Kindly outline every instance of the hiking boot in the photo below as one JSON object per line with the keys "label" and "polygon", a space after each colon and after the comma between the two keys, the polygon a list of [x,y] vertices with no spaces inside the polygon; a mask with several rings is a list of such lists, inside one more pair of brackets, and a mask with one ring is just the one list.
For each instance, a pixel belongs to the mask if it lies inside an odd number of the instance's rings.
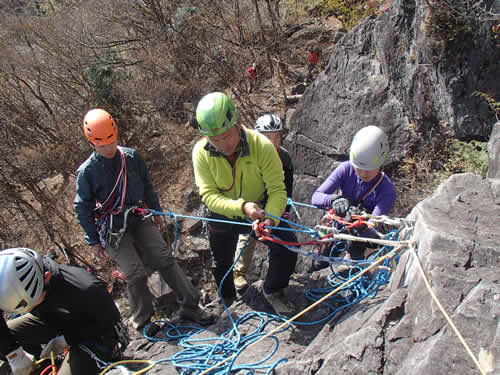
{"label": "hiking boot", "polygon": [[201,325],[205,326],[213,324],[217,320],[217,316],[214,314],[200,308],[198,306],[194,307],[182,306],[180,313],[180,318],[184,320],[190,320]]}
{"label": "hiking boot", "polygon": [[341,276],[347,276],[352,266],[347,264],[342,263],[340,264],[334,264],[332,268],[333,268],[334,273]]}
{"label": "hiking boot", "polygon": [[162,327],[154,322],[148,321],[147,322],[137,327],[136,329],[139,334],[142,335],[146,338],[153,338],[160,331]]}
{"label": "hiking boot", "polygon": [[[349,263],[345,263],[335,264],[333,266],[333,270],[335,273],[344,277],[348,276],[349,273],[352,268],[358,266],[354,263],[347,262]],[[355,260],[362,260],[362,258],[355,258],[348,252],[347,251],[343,259],[348,261]]]}
{"label": "hiking boot", "polygon": [[[333,266],[333,270],[336,274],[343,275],[347,274],[352,266],[351,264],[341,263],[339,264],[334,264]],[[343,258],[344,260],[348,260],[348,261],[352,260],[350,253],[346,252]]]}
{"label": "hiking boot", "polygon": [[239,272],[235,271],[237,272],[234,272],[234,283],[235,287],[238,292],[243,291],[248,288],[248,282],[244,273]]}
{"label": "hiking boot", "polygon": [[284,290],[283,289],[269,294],[264,291],[263,293],[265,298],[273,308],[277,315],[290,315],[294,309],[294,308],[290,303],[284,294]]}
{"label": "hiking boot", "polygon": [[328,267],[329,265],[329,263],[324,261],[313,260],[310,267],[309,266],[308,272],[311,273],[315,272]]}

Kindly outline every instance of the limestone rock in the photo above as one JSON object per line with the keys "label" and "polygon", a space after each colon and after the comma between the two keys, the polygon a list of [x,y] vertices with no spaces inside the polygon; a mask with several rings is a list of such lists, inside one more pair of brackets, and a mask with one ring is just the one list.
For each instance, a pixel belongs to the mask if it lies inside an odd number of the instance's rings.
{"label": "limestone rock", "polygon": [[488,172],[487,177],[492,178],[500,178],[500,122],[497,122],[494,126],[488,145],[488,155],[489,159],[488,168]]}

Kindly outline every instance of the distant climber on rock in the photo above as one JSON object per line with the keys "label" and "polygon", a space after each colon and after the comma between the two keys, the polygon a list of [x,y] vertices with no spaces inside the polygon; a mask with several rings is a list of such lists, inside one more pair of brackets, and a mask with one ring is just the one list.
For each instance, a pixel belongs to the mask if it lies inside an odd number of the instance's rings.
{"label": "distant climber on rock", "polygon": [[[209,211],[209,218],[222,221],[208,221],[208,234],[210,246],[214,261],[213,274],[224,303],[229,306],[236,297],[233,273],[229,272],[222,283],[224,277],[233,263],[239,235],[250,233],[250,226],[237,224],[246,224],[253,220],[253,228],[256,236],[271,235],[271,229],[262,227],[278,226],[284,228],[289,228],[285,222],[270,217],[266,217],[266,213],[279,217],[283,214],[287,201],[282,164],[275,147],[265,136],[238,123],[238,111],[228,96],[220,92],[213,92],[203,97],[197,106],[196,117],[203,137],[195,146],[192,154],[196,184],[202,199]],[[263,289],[264,296],[278,314],[289,314],[293,309],[284,293],[297,260],[297,254],[278,244],[272,242],[267,244],[269,251],[269,267]],[[274,230],[272,232],[285,241],[296,242],[294,232]]]}
{"label": "distant climber on rock", "polygon": [[117,145],[118,129],[116,122],[109,113],[101,109],[92,109],[85,116],[83,126],[84,133],[94,150],[90,156],[77,170],[76,189],[74,205],[78,221],[85,231],[85,240],[91,252],[101,259],[107,254],[118,264],[126,279],[132,324],[140,333],[146,327],[148,336],[154,336],[160,327],[150,323],[153,313],[153,299],[147,284],[148,273],[145,264],[157,271],[173,290],[181,306],[181,317],[203,324],[211,323],[214,318],[198,308],[198,303],[200,295],[178,264],[161,233],[164,226],[163,217],[144,218],[141,214],[140,208],[148,208],[161,211],[158,195],[153,186],[149,170],[140,154],[134,149]]}
{"label": "distant climber on rock", "polygon": [[[350,159],[340,164],[327,179],[312,195],[312,204],[318,207],[326,209],[331,207],[337,216],[344,217],[351,207],[361,206],[363,210],[375,216],[388,215],[392,209],[396,198],[396,190],[391,180],[381,169],[387,157],[389,150],[387,137],[381,129],[375,126],[367,126],[358,131],[354,137],[350,149]],[[352,241],[346,251],[346,259],[359,260],[364,258],[365,243]],[[375,232],[367,227],[356,229],[360,236],[365,237],[376,238]],[[319,270],[328,266],[328,262],[314,261],[310,271]],[[343,272],[347,269],[343,266],[335,268],[338,273]]]}
{"label": "distant climber on rock", "polygon": [[[13,248],[0,251],[0,353],[4,355],[11,369],[13,375],[30,375],[34,369],[34,358],[51,358],[52,351],[55,358],[66,349],[70,350],[56,372],[61,375],[81,375],[98,374],[100,371],[92,355],[106,362],[113,362],[119,360],[122,352],[128,344],[128,335],[125,328],[121,324],[120,314],[104,282],[88,271],[82,268],[59,264],[33,250],[25,248]],[[5,321],[3,312],[17,314],[15,318]],[[42,362],[43,367],[50,365],[50,361]]]}
{"label": "distant climber on rock", "polygon": [[[256,131],[265,135],[273,144],[277,151],[283,166],[285,187],[286,187],[287,198],[292,198],[293,186],[293,173],[294,169],[291,157],[287,150],[281,146],[281,140],[283,125],[279,116],[267,113],[257,118],[255,128]],[[236,254],[237,258],[242,248],[247,244],[242,254],[235,265],[233,270],[235,286],[237,290],[243,290],[248,286],[247,273],[252,260],[255,248],[255,239],[247,234],[240,234]],[[290,205],[287,205],[282,217],[286,219],[290,219]]]}
{"label": "distant climber on rock", "polygon": [[317,52],[313,47],[309,47],[308,49],[307,66],[307,78],[309,81],[313,79],[312,78],[313,71],[317,65],[319,57]]}
{"label": "distant climber on rock", "polygon": [[256,63],[253,63],[252,66],[248,67],[245,74],[245,77],[247,81],[247,87],[248,93],[252,92],[255,87],[255,86],[257,79],[258,74],[257,71],[257,67]]}

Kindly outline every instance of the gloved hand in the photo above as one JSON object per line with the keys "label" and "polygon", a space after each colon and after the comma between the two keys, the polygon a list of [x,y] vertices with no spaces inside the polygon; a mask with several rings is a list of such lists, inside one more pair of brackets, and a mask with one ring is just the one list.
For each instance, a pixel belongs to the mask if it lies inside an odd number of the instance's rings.
{"label": "gloved hand", "polygon": [[11,369],[12,375],[29,375],[32,371],[34,369],[34,365],[33,356],[25,352],[22,347],[20,347],[6,355],[7,360]]}
{"label": "gloved hand", "polygon": [[285,213],[284,211],[281,217],[286,220],[290,220],[290,216],[291,216],[290,212],[285,211]]}
{"label": "gloved hand", "polygon": [[345,198],[341,196],[333,200],[331,206],[335,214],[335,215],[339,216],[344,217],[350,206],[350,205],[349,201]]}
{"label": "gloved hand", "polygon": [[60,355],[59,354],[63,353],[64,349],[69,346],[68,345],[63,335],[61,335],[54,338],[47,343],[43,349],[40,355],[40,358],[50,358],[50,353],[53,352],[55,357],[56,356]]}

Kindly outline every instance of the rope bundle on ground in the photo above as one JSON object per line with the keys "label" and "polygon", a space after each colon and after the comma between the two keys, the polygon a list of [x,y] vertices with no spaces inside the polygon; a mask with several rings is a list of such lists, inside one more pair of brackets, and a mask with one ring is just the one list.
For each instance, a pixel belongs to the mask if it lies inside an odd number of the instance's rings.
{"label": "rope bundle on ground", "polygon": [[[398,259],[393,252],[393,246],[399,245],[398,249],[407,243],[397,241],[399,231],[392,231],[384,238],[369,240],[383,246],[377,252],[371,255],[369,259],[357,261],[319,255],[314,251],[308,251],[298,246],[322,246],[341,243],[350,240],[359,240],[359,237],[338,232],[334,233],[322,234],[316,230],[278,217],[290,224],[293,228],[270,227],[275,233],[279,230],[292,230],[310,235],[312,240],[299,243],[286,243],[280,240],[278,236],[264,237],[264,240],[276,242],[302,255],[332,263],[350,263],[354,266],[345,278],[333,272],[328,278],[329,286],[321,289],[306,291],[306,298],[314,303],[307,309],[289,320],[269,313],[252,311],[234,321],[226,306],[224,306],[233,326],[218,337],[204,337],[205,330],[193,327],[176,327],[170,323],[162,321],[165,327],[165,338],[147,338],[154,341],[165,340],[178,340],[178,345],[185,348],[169,358],[160,360],[156,364],[167,363],[172,364],[183,374],[201,374],[210,372],[212,374],[226,374],[232,371],[245,370],[247,374],[252,374],[256,371],[269,373],[279,364],[285,362],[285,358],[272,361],[272,357],[278,349],[279,341],[275,334],[284,331],[292,325],[308,325],[319,324],[333,317],[336,313],[369,297],[375,297],[380,287],[387,284]],[[265,339],[269,339],[274,343],[265,358],[253,363],[237,363],[243,351]],[[329,308],[329,313],[320,320],[312,322],[298,322],[297,318],[320,304]],[[175,219],[176,225],[179,217],[252,226],[253,224],[175,214],[171,212],[165,213],[147,209],[144,214],[165,215]],[[241,334],[239,327],[243,324],[247,325],[256,324],[255,328],[252,332]],[[363,218],[357,218],[355,223],[347,223],[338,219],[341,225],[355,227],[365,222]],[[175,234],[174,247],[177,240],[177,230]],[[371,273],[365,272],[369,269],[376,272]],[[297,202],[292,202],[294,209]],[[373,270],[376,263],[378,270]],[[232,267],[226,274],[232,272]]]}

